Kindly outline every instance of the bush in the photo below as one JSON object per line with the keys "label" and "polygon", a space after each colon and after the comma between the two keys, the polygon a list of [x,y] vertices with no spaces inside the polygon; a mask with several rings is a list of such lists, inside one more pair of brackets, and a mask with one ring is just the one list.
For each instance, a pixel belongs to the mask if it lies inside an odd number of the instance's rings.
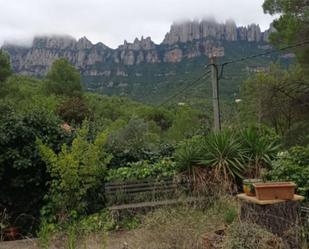
{"label": "bush", "polygon": [[62,144],[71,142],[72,135],[64,132],[60,126],[61,122],[55,115],[51,114],[44,110],[36,110],[19,116],[14,112],[8,111],[0,113],[0,183],[1,187],[0,196],[0,205],[6,208],[14,220],[19,214],[24,213],[38,218],[39,212],[43,204],[43,196],[47,193],[48,189],[46,183],[51,178],[47,171],[46,166],[39,153],[39,149],[36,143],[36,139],[39,138],[57,153],[59,152]]}
{"label": "bush", "polygon": [[308,182],[309,176],[309,146],[303,147],[297,146],[293,147],[286,151],[278,153],[278,158],[272,162],[272,169],[268,172],[266,177],[270,180],[280,181],[294,181],[298,186],[297,190],[300,194],[305,196],[308,200],[309,196],[309,180]]}
{"label": "bush", "polygon": [[198,162],[203,156],[203,144],[205,139],[200,136],[195,136],[190,139],[185,140],[178,145],[174,154],[175,160],[179,169],[183,171],[187,171],[192,172],[192,167],[193,165],[198,163]]}
{"label": "bush", "polygon": [[248,177],[253,178],[260,178],[261,168],[266,168],[270,166],[272,161],[275,157],[280,147],[279,146],[278,138],[274,134],[269,134],[268,130],[264,129],[260,129],[255,127],[251,127],[245,129],[241,131],[240,136],[241,142],[246,156],[246,160],[248,163],[248,167],[247,171]]}
{"label": "bush", "polygon": [[88,132],[89,128],[86,122],[81,129],[77,131],[77,137],[73,140],[71,149],[64,145],[62,146],[61,151],[58,155],[50,148],[39,141],[40,153],[48,167],[48,171],[51,176],[50,188],[48,198],[48,204],[42,210],[42,215],[48,217],[50,221],[61,223],[76,219],[81,215],[86,213],[92,203],[88,203],[87,200],[92,193],[102,186],[106,170],[106,164],[110,161],[110,156],[104,152],[103,147],[106,141],[107,137],[106,133],[99,134],[94,142],[87,141]]}
{"label": "bush", "polygon": [[136,162],[142,160],[147,160],[152,157],[153,153],[159,150],[159,137],[155,134],[150,132],[148,124],[144,120],[137,118],[132,118],[125,126],[113,132],[109,135],[108,140],[106,147],[109,152],[114,155],[109,167],[119,167],[131,162]]}
{"label": "bush", "polygon": [[107,181],[122,181],[135,180],[149,178],[171,177],[176,173],[177,169],[175,164],[170,158],[165,158],[156,163],[152,164],[147,161],[141,161],[133,163],[129,163],[128,166],[115,169],[108,170],[108,174],[106,178]]}
{"label": "bush", "polygon": [[81,124],[84,120],[90,116],[90,111],[83,98],[79,97],[72,97],[63,102],[58,108],[57,110],[57,114],[66,122],[70,123]]}
{"label": "bush", "polygon": [[224,184],[228,184],[237,177],[241,178],[243,173],[245,169],[245,151],[241,145],[240,141],[230,130],[227,130],[216,133],[212,133],[207,136],[205,142],[203,149],[203,158],[200,162],[205,165],[212,167],[215,171],[215,177],[222,180]]}

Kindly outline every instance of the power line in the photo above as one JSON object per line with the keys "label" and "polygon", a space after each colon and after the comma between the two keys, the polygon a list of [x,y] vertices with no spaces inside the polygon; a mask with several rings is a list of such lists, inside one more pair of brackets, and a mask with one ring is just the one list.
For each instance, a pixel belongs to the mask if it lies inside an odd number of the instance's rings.
{"label": "power line", "polygon": [[272,49],[268,51],[262,53],[256,54],[249,56],[243,57],[238,59],[227,61],[221,64],[221,66],[243,61],[246,60],[262,56],[267,55],[281,51],[282,51],[294,48],[303,46],[309,44],[309,43],[308,39],[307,41],[302,41],[304,42],[297,43],[293,45],[286,46],[278,49]]}
{"label": "power line", "polygon": [[175,94],[171,96],[166,99],[156,107],[160,107],[164,105],[170,101],[171,100],[180,95],[184,92],[198,83],[199,83],[200,80],[205,79],[208,74],[210,74],[211,71],[208,71],[206,72],[196,79],[190,83],[185,87],[179,91]]}
{"label": "power line", "polygon": [[[302,41],[302,42],[287,46],[277,49],[272,49],[265,52],[248,56],[237,59],[224,62],[223,63],[219,65],[215,65],[217,68],[217,66],[221,66],[220,74],[219,78],[220,80],[223,76],[224,68],[225,65],[236,63],[251,59],[267,55],[274,53],[278,53],[278,52],[294,48],[303,46],[309,44],[309,42],[307,39],[306,41]],[[213,64],[209,64],[205,67],[207,68],[209,66]]]}

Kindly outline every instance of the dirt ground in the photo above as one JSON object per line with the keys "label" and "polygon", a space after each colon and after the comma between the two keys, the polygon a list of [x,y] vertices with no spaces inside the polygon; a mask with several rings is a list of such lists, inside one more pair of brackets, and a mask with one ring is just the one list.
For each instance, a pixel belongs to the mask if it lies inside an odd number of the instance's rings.
{"label": "dirt ground", "polygon": [[[94,235],[83,241],[77,244],[77,249],[123,249],[127,247],[123,246],[130,240],[131,234],[130,232],[119,232],[113,233],[105,237],[103,236]],[[24,239],[26,240],[21,240],[6,242],[0,242],[0,249],[40,249],[37,239]],[[64,249],[68,248],[60,241],[54,243],[48,248],[53,249]]]}

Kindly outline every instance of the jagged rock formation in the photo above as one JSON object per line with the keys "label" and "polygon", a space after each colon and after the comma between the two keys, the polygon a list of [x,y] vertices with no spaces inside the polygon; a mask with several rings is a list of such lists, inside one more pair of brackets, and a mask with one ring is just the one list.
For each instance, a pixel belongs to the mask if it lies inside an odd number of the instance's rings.
{"label": "jagged rock formation", "polygon": [[150,37],[138,39],[136,38],[132,44],[126,41],[116,49],[112,49],[106,46],[102,43],[93,44],[85,37],[76,40],[69,36],[61,36],[39,37],[34,38],[31,48],[21,47],[7,44],[2,47],[10,54],[13,68],[16,73],[28,75],[45,75],[54,60],[61,57],[65,57],[74,65],[79,69],[84,76],[90,76],[111,77],[114,75],[127,78],[128,74],[120,68],[123,66],[131,66],[143,64],[172,63],[178,63],[185,59],[189,59],[201,56],[206,55],[212,46],[219,46],[223,42],[235,42],[239,41],[256,42],[264,42],[268,40],[270,31],[261,32],[259,25],[252,24],[246,27],[237,27],[235,23],[230,20],[225,23],[218,23],[213,20],[204,20],[200,21],[193,21],[173,24],[170,30],[166,35],[162,43],[157,45],[152,41]]}
{"label": "jagged rock formation", "polygon": [[166,34],[163,44],[168,44],[170,45],[179,42],[183,43],[196,40],[210,38],[223,41],[232,41],[243,40],[251,42],[255,41],[258,42],[264,40],[263,34],[260,29],[259,25],[253,24],[246,27],[237,27],[234,21],[230,20],[224,24],[218,23],[213,20],[202,20],[201,22],[193,21],[195,22],[176,23],[172,25],[170,32]]}

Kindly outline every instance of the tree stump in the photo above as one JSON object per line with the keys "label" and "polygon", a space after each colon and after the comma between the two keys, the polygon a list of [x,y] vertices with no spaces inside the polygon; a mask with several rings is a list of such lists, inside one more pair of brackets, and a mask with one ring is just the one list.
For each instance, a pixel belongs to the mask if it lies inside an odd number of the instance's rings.
{"label": "tree stump", "polygon": [[300,214],[300,200],[303,200],[303,197],[295,195],[295,199],[288,201],[281,200],[261,201],[258,200],[254,197],[248,197],[242,194],[237,197],[242,200],[241,205],[241,212],[240,216],[241,220],[254,223],[262,227],[276,235],[282,238],[286,249],[296,249],[301,248]]}

